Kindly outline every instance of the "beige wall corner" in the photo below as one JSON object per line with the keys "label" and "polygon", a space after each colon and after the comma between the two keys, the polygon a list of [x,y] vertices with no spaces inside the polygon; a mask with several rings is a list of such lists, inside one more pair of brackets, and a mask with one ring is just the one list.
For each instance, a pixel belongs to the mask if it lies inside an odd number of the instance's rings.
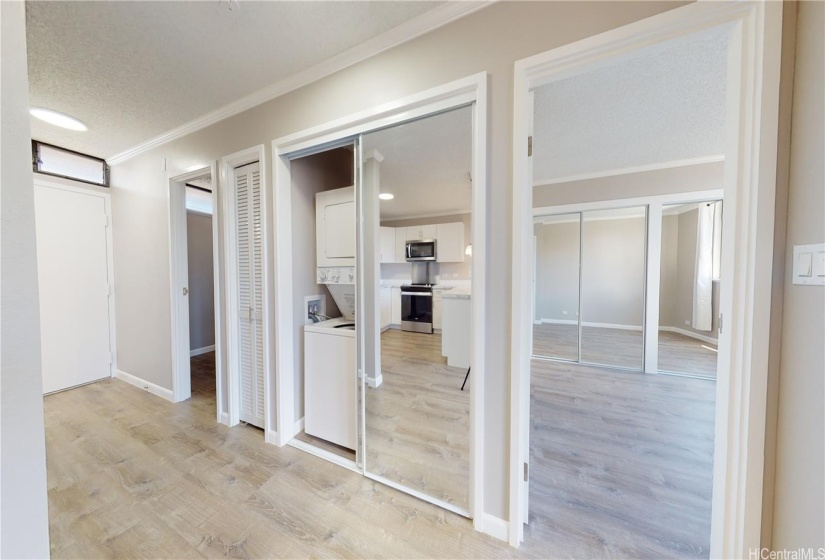
{"label": "beige wall corner", "polygon": [[[825,339],[825,287],[793,285],[791,281],[792,260],[786,257],[783,269],[784,279],[778,385],[774,389],[776,394],[775,463],[771,549],[825,548],[825,378],[822,344]],[[825,92],[823,72],[825,68],[825,44],[822,39],[825,26],[825,3],[806,1],[797,4],[795,55],[793,85],[785,255],[792,255],[793,245],[825,242],[825,171],[822,158],[825,151]]]}

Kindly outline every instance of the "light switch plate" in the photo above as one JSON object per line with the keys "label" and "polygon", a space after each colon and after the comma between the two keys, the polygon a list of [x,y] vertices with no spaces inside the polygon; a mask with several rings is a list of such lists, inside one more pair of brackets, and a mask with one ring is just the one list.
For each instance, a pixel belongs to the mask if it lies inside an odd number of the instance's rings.
{"label": "light switch plate", "polygon": [[798,245],[794,246],[793,259],[793,284],[798,285],[825,285],[825,243],[818,244]]}

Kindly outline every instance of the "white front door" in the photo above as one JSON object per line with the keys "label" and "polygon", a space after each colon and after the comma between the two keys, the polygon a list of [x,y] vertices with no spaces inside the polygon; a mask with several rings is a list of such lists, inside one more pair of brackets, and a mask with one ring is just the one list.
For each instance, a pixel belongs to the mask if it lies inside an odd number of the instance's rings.
{"label": "white front door", "polygon": [[50,393],[94,381],[111,376],[111,365],[107,228],[105,200],[102,196],[35,184],[36,234],[40,307],[43,392]]}

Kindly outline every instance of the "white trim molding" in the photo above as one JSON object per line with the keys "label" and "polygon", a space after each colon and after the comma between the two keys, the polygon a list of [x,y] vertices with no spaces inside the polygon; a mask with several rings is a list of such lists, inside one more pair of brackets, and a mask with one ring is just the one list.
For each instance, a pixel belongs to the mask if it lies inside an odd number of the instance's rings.
{"label": "white trim molding", "polygon": [[741,558],[760,546],[773,250],[778,129],[779,81],[783,4],[774,2],[697,2],[515,62],[514,77],[513,170],[513,249],[510,432],[509,543],[517,547],[523,538],[528,486],[522,481],[523,465],[529,459],[529,385],[531,333],[534,324],[531,309],[533,216],[532,181],[527,144],[532,117],[530,90],[551,82],[613,64],[616,59],[655,44],[678,39],[706,29],[727,25],[731,33],[728,54],[723,243],[723,251],[730,257],[722,263],[720,308],[725,328],[719,335],[718,376],[717,380],[710,558]]}
{"label": "white trim molding", "polygon": [[585,180],[617,176],[638,173],[692,166],[712,163],[723,162],[725,158],[724,154],[680,160],[674,160],[651,164],[578,174],[543,180],[534,180],[534,187],[538,187]]}
{"label": "white trim molding", "polygon": [[[465,106],[473,106],[473,169],[472,211],[474,217],[472,225],[473,253],[473,339],[471,384],[469,514],[477,531],[483,531],[484,446],[485,312],[485,279],[487,227],[487,94],[488,74],[483,72],[274,140],[272,146],[274,189],[272,214],[275,218],[275,306],[279,311],[276,332],[276,393],[279,397],[278,426],[288,426],[294,431],[294,380],[293,331],[291,183],[290,159],[342,144],[363,133],[439,113],[449,109]],[[437,505],[444,504],[440,500],[416,493],[413,489],[401,487],[403,491]],[[279,446],[288,443],[301,448],[305,446],[290,440],[295,434],[279,433]],[[365,476],[376,479],[364,469]],[[447,509],[457,511],[450,505]]]}
{"label": "white trim molding", "polygon": [[122,370],[116,370],[113,377],[114,377],[166,400],[174,403],[173,391],[138,377]]}
{"label": "white trim molding", "polygon": [[109,165],[117,165],[149,150],[187,135],[300,88],[392,48],[464,17],[493,3],[485,1],[465,1],[463,2],[447,2],[397,26],[377,36],[348,49],[328,59],[257,91],[142,143],[105,159]]}
{"label": "white trim molding", "polygon": [[199,348],[190,350],[190,357],[193,357],[205,354],[211,352],[215,351],[217,345],[212,345],[206,346]]}
{"label": "white trim molding", "polygon": [[501,518],[488,514],[484,514],[484,519],[485,533],[497,539],[504,541],[508,541],[509,529],[509,523]]}

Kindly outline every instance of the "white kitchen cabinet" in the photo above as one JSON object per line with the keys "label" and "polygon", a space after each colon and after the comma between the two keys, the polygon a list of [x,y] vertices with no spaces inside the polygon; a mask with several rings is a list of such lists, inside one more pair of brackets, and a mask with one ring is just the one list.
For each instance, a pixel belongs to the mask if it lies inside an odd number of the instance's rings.
{"label": "white kitchen cabinet", "polygon": [[423,240],[436,239],[437,233],[437,226],[433,224],[434,225],[426,225],[408,226],[406,229],[406,240],[409,241]]}
{"label": "white kitchen cabinet", "polygon": [[382,287],[380,290],[380,306],[381,328],[382,331],[389,327],[392,321],[392,288],[388,287]]}
{"label": "white kitchen cabinet", "polygon": [[387,227],[380,227],[380,263],[396,263],[396,249],[395,228]]}
{"label": "white kitchen cabinet", "polygon": [[443,290],[435,289],[433,292],[433,329],[442,329],[442,300]]}
{"label": "white kitchen cabinet", "polygon": [[401,291],[400,287],[391,287],[391,323],[394,325],[401,325]]}
{"label": "white kitchen cabinet", "polygon": [[406,240],[407,228],[403,227],[394,228],[395,242],[395,263],[406,263]]}
{"label": "white kitchen cabinet", "polygon": [[437,262],[464,262],[465,253],[464,232],[464,224],[461,222],[438,224],[436,233],[437,245]]}

